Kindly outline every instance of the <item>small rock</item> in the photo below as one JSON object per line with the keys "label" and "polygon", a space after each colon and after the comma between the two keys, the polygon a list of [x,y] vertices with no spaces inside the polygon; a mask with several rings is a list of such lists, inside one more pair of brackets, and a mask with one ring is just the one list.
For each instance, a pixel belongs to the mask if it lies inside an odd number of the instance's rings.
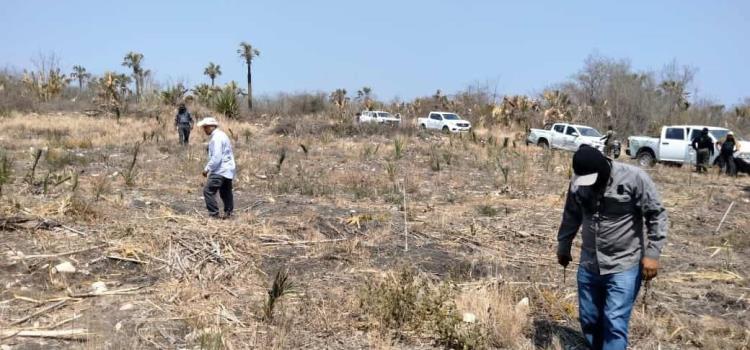
{"label": "small rock", "polygon": [[59,273],[74,273],[76,272],[76,268],[69,262],[64,262],[60,264],[59,264],[54,267],[54,271],[58,272]]}
{"label": "small rock", "polygon": [[126,311],[130,310],[134,308],[134,305],[131,303],[126,303],[121,306],[119,310],[122,311]]}
{"label": "small rock", "polygon": [[475,315],[472,313],[464,313],[463,316],[463,321],[467,323],[475,323],[476,321],[476,315]]}
{"label": "small rock", "polygon": [[108,289],[105,282],[97,281],[99,282],[94,282],[91,286],[92,291],[96,294],[100,294],[107,291]]}
{"label": "small rock", "polygon": [[120,331],[122,327],[122,322],[117,322],[115,326],[115,331]]}
{"label": "small rock", "polygon": [[0,350],[12,350],[12,348],[10,346],[6,345],[0,345]]}

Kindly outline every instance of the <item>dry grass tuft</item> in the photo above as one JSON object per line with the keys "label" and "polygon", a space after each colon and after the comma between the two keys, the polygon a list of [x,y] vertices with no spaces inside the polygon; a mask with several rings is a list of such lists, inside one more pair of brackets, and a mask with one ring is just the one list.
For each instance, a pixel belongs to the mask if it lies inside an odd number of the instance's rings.
{"label": "dry grass tuft", "polygon": [[515,292],[507,287],[499,287],[494,285],[489,287],[475,288],[460,293],[456,298],[457,310],[464,315],[474,315],[486,346],[492,348],[508,348],[512,349],[533,348],[524,334],[531,328],[529,299],[517,300]]}

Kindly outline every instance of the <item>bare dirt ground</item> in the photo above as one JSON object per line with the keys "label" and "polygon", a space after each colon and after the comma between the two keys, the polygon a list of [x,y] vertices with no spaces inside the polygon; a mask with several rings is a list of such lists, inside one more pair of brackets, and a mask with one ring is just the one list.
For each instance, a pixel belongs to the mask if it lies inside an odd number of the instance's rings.
{"label": "bare dirt ground", "polygon": [[[223,130],[231,130],[239,171],[235,184],[236,214],[232,220],[208,221],[203,205],[201,172],[205,154],[205,137],[195,129],[190,147],[180,147],[168,121],[137,119],[95,119],[77,115],[19,115],[1,120],[0,144],[12,160],[10,182],[2,186],[0,228],[0,343],[3,349],[264,349],[463,348],[582,349],[576,317],[575,266],[564,273],[554,260],[555,237],[569,174],[570,154],[528,147],[497,130],[480,130],[474,135],[451,136],[421,132],[326,124],[323,119],[305,118],[295,125],[286,120],[263,120],[256,123],[225,122]],[[660,188],[672,222],[659,276],[640,295],[631,328],[633,349],[748,349],[750,345],[750,286],[747,266],[750,261],[750,178],[695,174],[686,168],[657,166],[649,171]],[[285,271],[290,285],[272,288],[274,279]],[[129,171],[135,142],[142,142],[134,169]],[[32,176],[33,152],[42,149],[39,162]],[[731,202],[733,206],[717,235],[715,230]],[[68,262],[76,272],[60,272]]]}

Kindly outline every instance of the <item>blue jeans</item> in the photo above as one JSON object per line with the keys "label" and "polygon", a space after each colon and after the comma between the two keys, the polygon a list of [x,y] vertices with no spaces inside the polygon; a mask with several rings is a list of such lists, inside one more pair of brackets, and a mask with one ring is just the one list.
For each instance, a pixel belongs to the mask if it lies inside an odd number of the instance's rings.
{"label": "blue jeans", "polygon": [[579,266],[578,272],[579,316],[583,333],[590,347],[595,350],[626,350],[628,342],[628,327],[632,309],[641,285],[641,267],[637,265],[631,269],[617,273],[605,275],[595,274]]}

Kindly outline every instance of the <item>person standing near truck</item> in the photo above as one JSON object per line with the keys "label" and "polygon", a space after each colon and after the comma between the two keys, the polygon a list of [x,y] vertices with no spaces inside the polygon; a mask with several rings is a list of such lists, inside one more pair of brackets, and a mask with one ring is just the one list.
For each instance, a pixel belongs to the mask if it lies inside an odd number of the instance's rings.
{"label": "person standing near truck", "polygon": [[691,143],[693,149],[696,150],[696,172],[701,173],[707,172],[710,164],[710,159],[714,153],[714,145],[709,134],[709,128],[704,128],[701,133],[694,138]]}
{"label": "person standing near truck", "polygon": [[740,151],[740,145],[735,141],[734,133],[730,131],[723,142],[718,142],[718,144],[720,151],[719,155],[721,164],[726,168],[726,174],[732,176],[737,176],[736,164],[734,158],[734,153]]}
{"label": "person standing near truck", "polygon": [[181,103],[178,108],[178,112],[175,117],[175,126],[178,132],[179,139],[181,145],[187,145],[189,141],[190,134],[193,127],[193,120],[192,115],[188,112],[186,107],[184,103]]}
{"label": "person standing near truck", "polygon": [[[642,169],[608,159],[600,151],[588,146],[582,146],[573,156],[573,166],[574,175],[571,181],[557,238],[557,262],[565,268],[572,260],[571,247],[577,232],[581,229],[582,241],[578,280],[579,315],[582,331],[590,348],[597,350],[623,350],[627,348],[630,316],[643,279],[647,281],[656,276],[659,268],[659,258],[666,241],[668,226],[667,214],[655,184]],[[646,234],[642,233],[645,224]]]}
{"label": "person standing near truck", "polygon": [[613,148],[613,144],[615,140],[615,132],[613,131],[613,127],[610,125],[605,135],[603,136],[602,136],[600,140],[604,142],[604,154],[608,157],[612,157]]}

